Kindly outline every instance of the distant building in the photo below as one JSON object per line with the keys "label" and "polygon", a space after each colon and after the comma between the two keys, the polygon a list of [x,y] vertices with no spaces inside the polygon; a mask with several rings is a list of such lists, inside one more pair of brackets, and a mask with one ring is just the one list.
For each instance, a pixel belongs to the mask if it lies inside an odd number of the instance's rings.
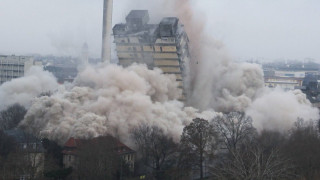
{"label": "distant building", "polygon": [[287,77],[269,76],[270,77],[265,77],[265,86],[269,87],[270,88],[274,88],[279,87],[283,89],[284,90],[293,90],[298,88],[302,86],[303,78]]}
{"label": "distant building", "polygon": [[283,70],[276,70],[275,72],[275,76],[279,77],[283,77],[298,78],[303,78],[307,75],[305,74],[312,73],[317,73],[317,71],[313,72],[315,71],[303,71],[299,70],[301,71],[285,70],[287,71]]}
{"label": "distant building", "polygon": [[317,68],[298,68],[296,67],[292,68],[286,67],[288,68],[280,68],[274,67],[274,69],[272,69],[268,67],[264,69],[264,74],[265,86],[272,88],[279,87],[285,90],[303,89],[302,84],[305,77],[309,75],[314,75],[318,74],[318,72]]}
{"label": "distant building", "polygon": [[49,64],[45,66],[44,65],[44,70],[51,72],[57,79],[59,83],[69,82],[73,82],[74,78],[76,77],[78,73],[78,69],[77,69],[76,65],[72,64]]}
{"label": "distant building", "polygon": [[23,77],[28,70],[29,70],[31,66],[36,65],[42,65],[42,63],[40,62],[34,61],[33,57],[27,56],[19,56],[11,55],[13,56],[0,55],[0,84],[11,80],[16,78]]}
{"label": "distant building", "polygon": [[310,102],[312,103],[314,107],[316,107],[320,108],[320,75],[315,75],[309,74],[304,78],[301,90],[305,93]]}
{"label": "distant building", "polygon": [[[120,65],[125,67],[130,65],[133,63],[139,63],[146,64],[150,70],[156,67],[160,68],[165,74],[174,74],[179,82],[179,88],[183,89],[186,84],[185,77],[189,71],[189,65],[190,61],[188,44],[189,40],[182,24],[179,23],[179,19],[175,17],[169,17],[163,18],[160,24],[148,24],[149,20],[149,15],[147,10],[132,10],[126,18],[126,24],[116,24],[113,28],[114,41],[116,45],[116,50]],[[184,101],[184,96],[180,98]]]}
{"label": "distant building", "polygon": [[[99,137],[88,140],[83,139],[79,139],[71,137],[64,145],[63,152],[63,165],[65,168],[72,167],[73,169],[77,169],[78,157],[78,151],[87,143],[99,143],[98,139]],[[118,155],[128,164],[129,168],[132,172],[134,171],[135,157],[135,151],[131,149],[117,139],[112,137],[109,138],[113,138],[111,142],[110,139],[106,139],[106,143],[115,143],[113,145],[109,144],[109,149],[105,149],[107,154],[109,152],[106,150],[110,150],[113,151]]]}

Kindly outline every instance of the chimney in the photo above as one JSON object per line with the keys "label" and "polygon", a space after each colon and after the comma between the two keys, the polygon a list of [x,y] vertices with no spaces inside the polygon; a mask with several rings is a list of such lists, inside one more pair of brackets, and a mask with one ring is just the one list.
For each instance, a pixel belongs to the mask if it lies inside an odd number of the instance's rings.
{"label": "chimney", "polygon": [[106,62],[107,60],[110,64],[111,54],[111,39],[112,21],[112,14],[113,4],[113,0],[104,0],[103,15],[103,21],[102,40],[102,51],[101,58],[102,62]]}

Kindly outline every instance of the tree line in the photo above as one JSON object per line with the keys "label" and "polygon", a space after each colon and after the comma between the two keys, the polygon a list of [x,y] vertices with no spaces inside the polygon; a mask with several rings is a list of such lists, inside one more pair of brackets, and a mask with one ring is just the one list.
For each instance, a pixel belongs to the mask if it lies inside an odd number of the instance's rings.
{"label": "tree line", "polygon": [[[193,119],[191,123],[184,127],[179,143],[175,141],[159,127],[147,124],[142,124],[130,132],[136,151],[136,160],[134,172],[130,172],[124,162],[114,152],[110,151],[110,146],[114,146],[109,137],[100,138],[101,143],[89,144],[83,147],[79,152],[79,168],[75,170],[63,168],[62,159],[62,152],[63,148],[54,142],[46,139],[41,140],[46,151],[44,168],[41,177],[30,177],[30,179],[136,179],[174,180],[195,179],[232,179],[236,180],[277,179],[320,179],[320,147],[319,124],[298,118],[292,129],[286,132],[282,132],[266,130],[259,132],[253,127],[251,118],[240,112],[229,112],[209,120],[199,118]],[[25,155],[20,155],[13,143],[14,141],[3,133],[4,130],[15,128],[23,118],[26,111],[22,106],[15,105],[5,110],[0,112],[0,179],[6,179],[10,173],[15,173],[26,171],[34,171],[25,159]]]}
{"label": "tree line", "polygon": [[320,140],[318,127],[313,122],[305,122],[301,119],[298,119],[294,127],[290,131],[281,133],[276,131],[266,131],[259,132],[253,127],[251,118],[240,112],[230,112],[209,121],[203,119],[197,118],[184,128],[181,137],[180,142],[174,142],[172,138],[165,136],[162,130],[155,126],[142,125],[133,131],[133,135],[140,158],[138,164],[141,164],[149,179],[231,179],[237,180],[276,179],[320,179]]}

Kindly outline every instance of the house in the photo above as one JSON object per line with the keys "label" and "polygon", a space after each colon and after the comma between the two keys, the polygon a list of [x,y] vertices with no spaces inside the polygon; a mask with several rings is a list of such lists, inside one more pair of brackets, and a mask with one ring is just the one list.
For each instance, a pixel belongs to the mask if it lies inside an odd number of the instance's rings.
{"label": "house", "polygon": [[32,135],[25,132],[19,129],[12,129],[14,130],[10,130],[4,131],[5,134],[13,139],[14,142],[16,147],[15,146],[14,154],[16,167],[17,169],[12,171],[16,172],[15,173],[15,176],[20,179],[33,179],[33,178],[42,176],[42,173],[44,169],[45,153],[45,149],[43,148],[41,140],[38,139]]}
{"label": "house", "polygon": [[[106,147],[102,147],[106,149],[106,153],[108,153],[108,150],[111,150],[125,161],[128,166],[131,172],[132,171],[133,173],[134,169],[135,155],[135,151],[130,148],[121,142],[117,139],[111,136],[107,136],[107,138],[103,137],[99,137],[88,140],[82,139],[73,138],[73,137],[69,138],[64,145],[62,153],[63,153],[63,164],[65,168],[72,167],[73,169],[77,169],[77,167],[79,159],[79,152],[81,148],[89,144],[92,144],[104,146]],[[101,139],[105,143],[101,144],[102,143]]]}

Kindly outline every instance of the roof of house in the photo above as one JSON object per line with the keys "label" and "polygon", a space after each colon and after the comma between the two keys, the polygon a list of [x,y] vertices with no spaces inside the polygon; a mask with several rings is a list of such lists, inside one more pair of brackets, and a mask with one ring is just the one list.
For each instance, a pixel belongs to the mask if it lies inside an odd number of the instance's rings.
{"label": "roof of house", "polygon": [[[84,139],[80,139],[72,137],[68,139],[64,145],[64,150],[61,152],[64,154],[70,154],[74,155],[77,153],[77,149],[83,145],[87,143],[94,143],[98,142],[98,139],[102,137],[98,137],[88,140]],[[132,153],[136,152],[121,142],[117,139],[111,136],[110,136],[114,141],[116,146],[115,148],[116,152],[120,155],[131,153]]]}
{"label": "roof of house", "polygon": [[75,148],[79,147],[82,143],[81,144],[81,139],[76,139],[72,137],[64,144],[64,147]]}

